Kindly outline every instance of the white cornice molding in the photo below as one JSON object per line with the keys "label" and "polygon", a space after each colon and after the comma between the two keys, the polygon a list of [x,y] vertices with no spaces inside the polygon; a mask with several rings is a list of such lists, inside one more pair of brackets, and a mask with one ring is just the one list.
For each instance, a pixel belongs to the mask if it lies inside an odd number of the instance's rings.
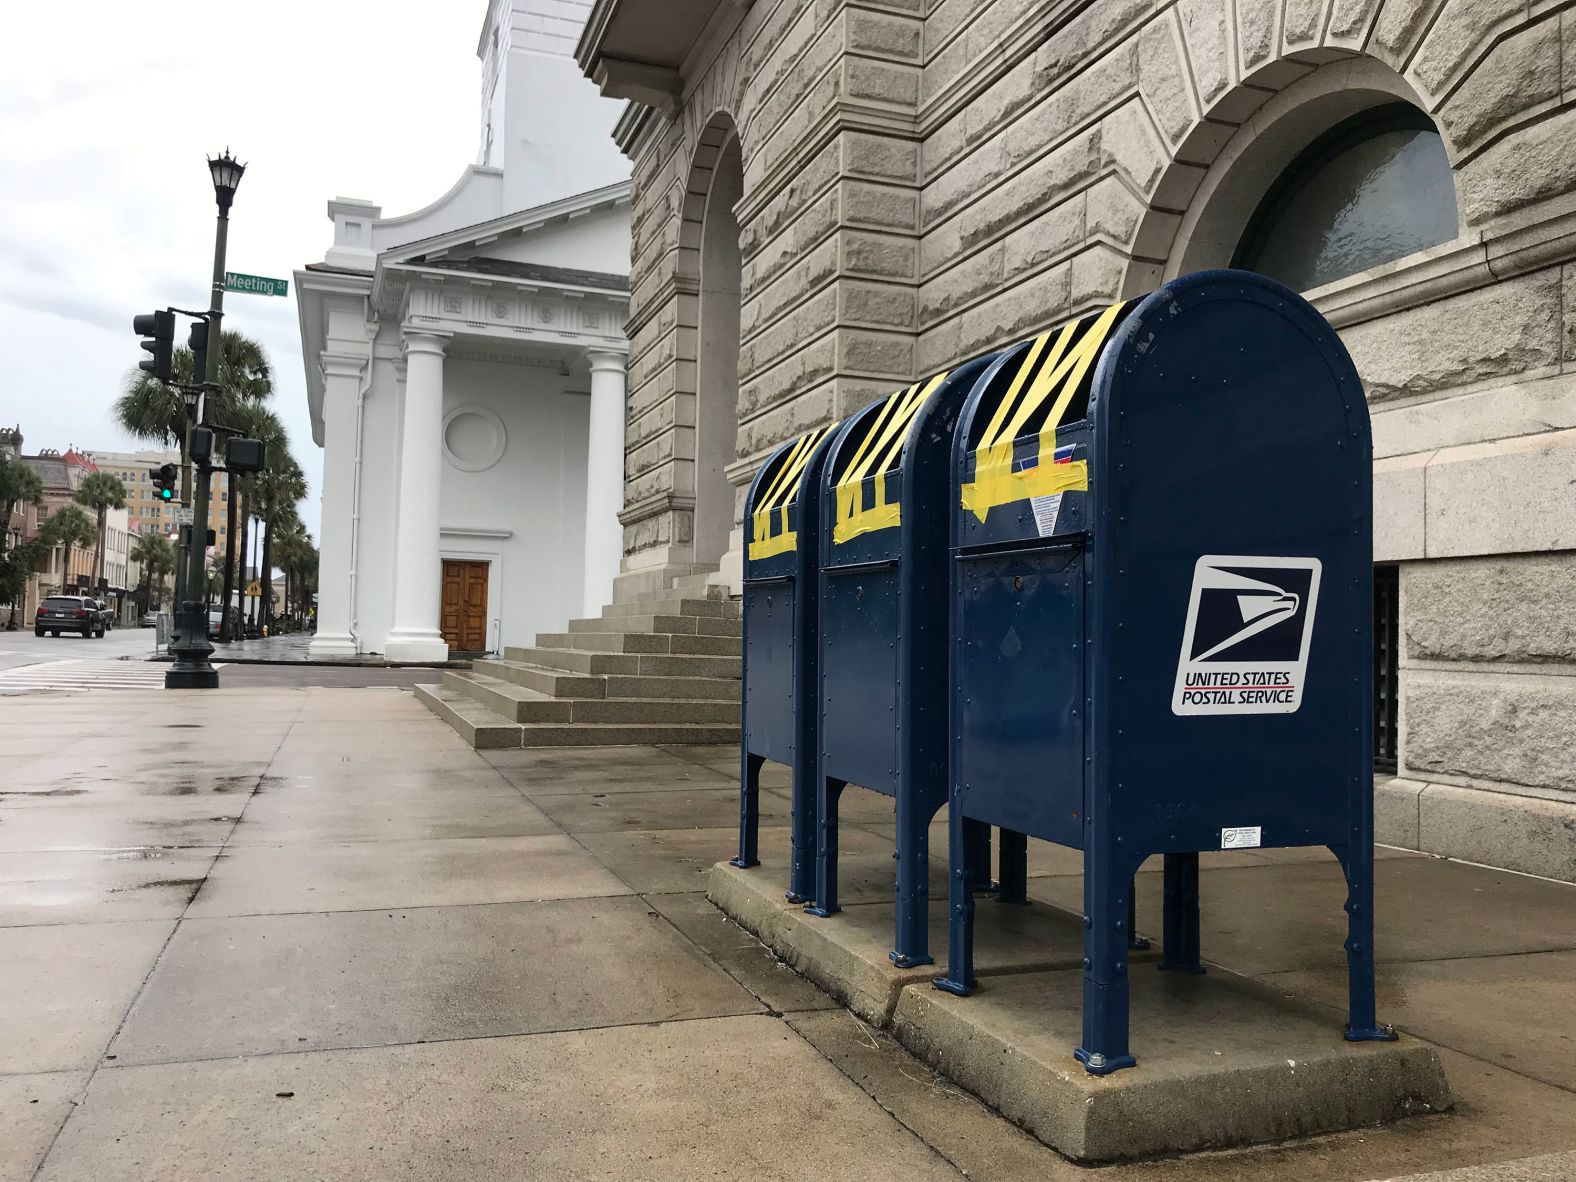
{"label": "white cornice molding", "polygon": [[524,234],[549,226],[552,222],[601,209],[630,205],[633,181],[621,181],[613,184],[443,233],[392,247],[380,254],[380,263],[397,263],[412,258],[472,244],[478,239],[499,237],[509,234]]}
{"label": "white cornice molding", "polygon": [[514,531],[510,529],[472,526],[448,526],[440,525],[440,534],[445,536],[462,537],[469,537],[499,540],[506,540],[514,536]]}

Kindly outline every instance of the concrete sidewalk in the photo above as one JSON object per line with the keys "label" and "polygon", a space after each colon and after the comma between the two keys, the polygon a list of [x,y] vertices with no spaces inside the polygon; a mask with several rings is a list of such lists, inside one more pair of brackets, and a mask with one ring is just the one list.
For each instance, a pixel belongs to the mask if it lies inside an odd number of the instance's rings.
{"label": "concrete sidewalk", "polygon": [[[1454,1113],[1280,1146],[1094,1170],[1073,1166],[982,1107],[781,965],[705,902],[703,875],[734,843],[736,753],[729,749],[598,748],[474,752],[402,690],[374,688],[25,696],[0,705],[0,1180],[296,1178],[897,1179],[1379,1179],[1561,1153],[1471,1177],[1570,1178],[1576,1139],[1576,888],[1423,857],[1390,853],[1378,875],[1381,1014],[1440,1047],[1459,1103]],[[1212,866],[1204,875],[1205,954],[1218,964],[1331,1006],[1341,1005],[1339,871],[1314,855],[1265,853]],[[890,849],[890,802],[861,791],[845,797],[845,848]],[[1077,862],[1042,846],[1032,863],[1039,906],[1078,906]],[[786,776],[772,768],[762,800],[764,849],[786,844]],[[1139,928],[1155,927],[1157,875],[1146,875]]]}

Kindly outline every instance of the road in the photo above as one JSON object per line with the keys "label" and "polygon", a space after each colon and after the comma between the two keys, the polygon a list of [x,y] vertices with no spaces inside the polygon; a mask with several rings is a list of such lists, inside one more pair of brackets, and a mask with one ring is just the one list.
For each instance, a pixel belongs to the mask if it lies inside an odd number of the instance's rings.
{"label": "road", "polygon": [[139,661],[152,655],[155,645],[155,631],[151,628],[116,628],[101,639],[83,639],[74,635],[37,637],[30,629],[13,632],[0,631],[0,672],[24,666],[68,660],[91,660],[96,662],[126,658]]}
{"label": "road", "polygon": [[[101,639],[82,639],[75,636],[37,637],[30,631],[0,632],[0,696],[63,690],[160,688],[167,665],[147,661],[155,652],[154,629],[116,629]],[[426,669],[394,669],[308,665],[256,665],[216,661],[223,688],[392,686],[406,688],[415,683],[441,681],[442,671]]]}

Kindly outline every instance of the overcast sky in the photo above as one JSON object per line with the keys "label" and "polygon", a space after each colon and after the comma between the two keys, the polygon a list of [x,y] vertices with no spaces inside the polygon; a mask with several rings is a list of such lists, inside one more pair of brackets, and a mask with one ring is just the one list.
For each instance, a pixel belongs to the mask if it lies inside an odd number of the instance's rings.
{"label": "overcast sky", "polygon": [[[207,307],[215,206],[204,157],[228,146],[248,166],[232,212],[227,269],[284,279],[305,262],[321,260],[333,237],[325,202],[337,194],[373,199],[391,216],[423,206],[445,193],[477,153],[481,70],[475,52],[486,0],[312,0],[143,0],[81,0],[72,4],[9,6],[0,43],[0,369],[0,425],[21,427],[29,453],[43,448],[125,450],[141,447],[111,424],[110,407],[140,354],[131,317],[164,306]],[[293,280],[289,299],[227,294],[225,324],[262,342],[276,371],[274,402],[312,486],[301,517],[317,535],[322,453],[310,440]]]}

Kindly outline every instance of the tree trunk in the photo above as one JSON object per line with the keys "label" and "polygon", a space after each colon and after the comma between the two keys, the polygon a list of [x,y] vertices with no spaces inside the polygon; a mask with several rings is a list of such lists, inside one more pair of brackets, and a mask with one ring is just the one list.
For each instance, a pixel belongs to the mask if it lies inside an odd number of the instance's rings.
{"label": "tree trunk", "polygon": [[227,471],[225,476],[226,498],[226,529],[220,636],[221,642],[232,640],[231,629],[231,607],[234,597],[234,572],[236,553],[236,516],[238,492],[234,473]]}
{"label": "tree trunk", "polygon": [[245,610],[246,566],[248,554],[248,542],[249,518],[246,512],[237,512],[240,523],[240,536],[237,559],[236,584],[240,592],[238,597],[240,602],[236,609],[237,624],[242,634],[236,639],[244,639],[245,623]]}
{"label": "tree trunk", "polygon": [[272,569],[271,560],[272,538],[272,526],[268,520],[264,518],[260,578],[261,601],[260,610],[264,628],[270,625],[273,617],[272,604]]}
{"label": "tree trunk", "polygon": [[95,577],[94,590],[96,594],[104,585],[104,551],[106,542],[107,508],[98,508],[97,513],[98,539],[97,554],[95,565]]}

